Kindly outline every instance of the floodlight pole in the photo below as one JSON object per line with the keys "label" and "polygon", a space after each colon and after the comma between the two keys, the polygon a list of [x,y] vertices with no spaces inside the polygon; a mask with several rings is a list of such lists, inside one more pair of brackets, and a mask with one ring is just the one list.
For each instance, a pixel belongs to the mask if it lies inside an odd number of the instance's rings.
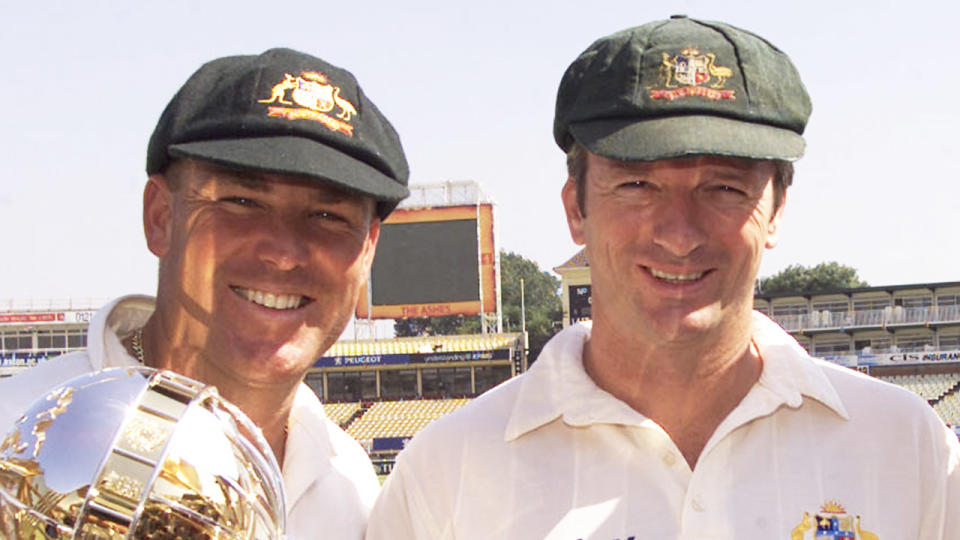
{"label": "floodlight pole", "polygon": [[521,306],[521,329],[523,342],[522,361],[522,371],[527,372],[527,363],[528,341],[526,328],[525,305],[525,282],[522,277],[520,280]]}
{"label": "floodlight pole", "polygon": [[[484,291],[482,253],[482,228],[480,216],[480,204],[478,199],[474,203],[476,219],[477,249],[477,265],[478,285],[479,313],[481,325],[481,331],[483,335],[488,333],[486,314],[484,310]],[[449,187],[449,183],[446,185]]]}
{"label": "floodlight pole", "polygon": [[521,328],[522,332],[526,333],[525,316],[525,283],[524,278],[520,278],[521,307]]}
{"label": "floodlight pole", "polygon": [[503,317],[501,260],[500,254],[498,228],[498,222],[496,218],[496,207],[491,202],[491,215],[493,223],[492,225],[494,269],[494,280],[496,300],[496,333],[503,333]]}

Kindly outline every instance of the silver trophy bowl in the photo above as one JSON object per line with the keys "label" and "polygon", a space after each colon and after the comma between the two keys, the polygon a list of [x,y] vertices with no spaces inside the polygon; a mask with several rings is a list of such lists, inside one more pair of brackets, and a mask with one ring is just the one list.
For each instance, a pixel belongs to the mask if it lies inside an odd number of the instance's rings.
{"label": "silver trophy bowl", "polygon": [[110,369],[78,377],[60,386],[32,405],[0,443],[0,538],[12,540],[71,539],[282,539],[285,526],[285,503],[279,468],[259,430],[239,409],[219,396],[215,388],[171,372],[138,367]]}

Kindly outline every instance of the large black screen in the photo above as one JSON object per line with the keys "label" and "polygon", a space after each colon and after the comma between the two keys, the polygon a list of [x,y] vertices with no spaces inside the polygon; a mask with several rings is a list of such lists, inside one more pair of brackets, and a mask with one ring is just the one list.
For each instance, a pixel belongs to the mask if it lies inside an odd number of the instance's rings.
{"label": "large black screen", "polygon": [[476,219],[446,221],[386,224],[382,226],[371,277],[372,301],[373,306],[469,301],[479,301],[478,233]]}

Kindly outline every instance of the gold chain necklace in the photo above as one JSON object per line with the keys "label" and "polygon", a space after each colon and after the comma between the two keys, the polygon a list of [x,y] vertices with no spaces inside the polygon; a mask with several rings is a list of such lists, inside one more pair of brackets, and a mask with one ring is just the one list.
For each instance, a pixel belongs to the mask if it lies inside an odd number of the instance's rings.
{"label": "gold chain necklace", "polygon": [[142,340],[143,328],[141,327],[135,331],[131,339],[131,346],[136,358],[141,365],[145,365],[144,349]]}

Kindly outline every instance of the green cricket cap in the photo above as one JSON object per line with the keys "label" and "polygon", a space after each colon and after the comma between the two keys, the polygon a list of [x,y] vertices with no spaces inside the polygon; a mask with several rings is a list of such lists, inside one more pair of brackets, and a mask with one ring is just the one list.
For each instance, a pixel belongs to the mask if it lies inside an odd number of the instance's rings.
{"label": "green cricket cap", "polygon": [[648,161],[695,155],[713,155],[794,161],[802,156],[805,145],[802,135],[811,111],[811,102],[798,73],[788,56],[762,37],[724,23],[696,20],[677,14],[669,19],[631,28],[597,40],[568,67],[559,85],[554,122],[554,139],[566,153],[576,141],[595,154],[624,161]]}
{"label": "green cricket cap", "polygon": [[387,119],[364,93],[351,73],[315,57],[290,49],[277,48],[255,56],[233,56],[216,59],[200,67],[174,96],[162,114],[148,145],[146,170],[149,175],[164,171],[172,159],[179,157],[195,158],[233,168],[304,177],[370,197],[377,201],[377,214],[384,219],[408,194],[409,169],[398,135]]}

